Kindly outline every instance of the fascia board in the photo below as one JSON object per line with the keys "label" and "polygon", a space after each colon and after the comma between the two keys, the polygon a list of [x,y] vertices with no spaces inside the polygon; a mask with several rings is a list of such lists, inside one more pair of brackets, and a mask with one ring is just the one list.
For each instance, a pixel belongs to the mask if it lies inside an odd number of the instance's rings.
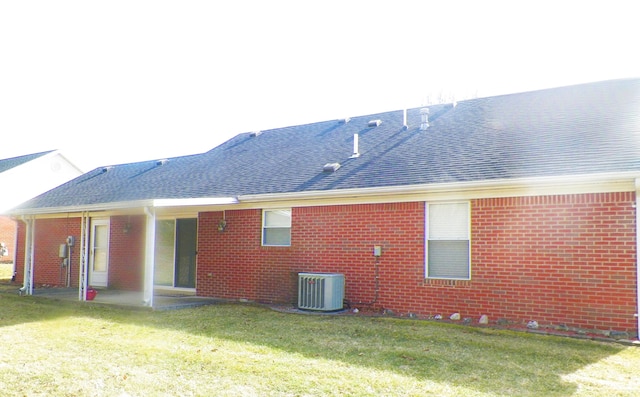
{"label": "fascia board", "polygon": [[362,200],[367,203],[367,199],[375,198],[375,201],[389,201],[388,197],[403,198],[399,201],[406,201],[432,199],[466,199],[568,194],[576,194],[633,191],[635,180],[640,175],[637,171],[626,173],[615,173],[528,178],[492,180],[488,181],[429,184],[353,189],[283,193],[248,195],[242,195],[237,198],[242,203],[279,202],[316,202],[320,200]]}
{"label": "fascia board", "polygon": [[437,200],[491,198],[525,196],[635,191],[635,180],[640,177],[640,172],[623,172],[598,174],[492,180],[488,181],[448,183],[333,190],[245,195],[234,197],[207,197],[199,198],[143,200],[75,206],[69,206],[16,210],[10,210],[5,213],[12,216],[83,212],[110,211],[149,207],[160,208],[167,210],[174,209],[198,208],[205,210],[212,206],[235,208],[253,208],[257,203],[259,207],[278,205],[293,204],[300,206],[347,203],[363,203]]}
{"label": "fascia board", "polygon": [[196,206],[205,206],[228,205],[237,204],[239,200],[235,197],[206,197],[202,198],[173,199],[159,199],[153,200],[153,207],[173,207]]}
{"label": "fascia board", "polygon": [[229,205],[238,204],[237,198],[231,197],[208,197],[206,198],[168,199],[142,200],[108,203],[102,203],[86,205],[51,207],[28,209],[19,209],[6,211],[8,215],[16,216],[29,215],[40,215],[62,213],[79,213],[84,211],[88,212],[109,211],[126,210],[134,208],[154,207],[157,208],[181,208],[188,207]]}
{"label": "fascia board", "polygon": [[51,207],[16,209],[7,211],[6,214],[11,216],[34,215],[39,215],[65,213],[95,212],[102,211],[122,210],[127,209],[152,206],[153,201],[147,200],[143,200],[139,201],[132,201],[108,203],[102,203],[82,205]]}

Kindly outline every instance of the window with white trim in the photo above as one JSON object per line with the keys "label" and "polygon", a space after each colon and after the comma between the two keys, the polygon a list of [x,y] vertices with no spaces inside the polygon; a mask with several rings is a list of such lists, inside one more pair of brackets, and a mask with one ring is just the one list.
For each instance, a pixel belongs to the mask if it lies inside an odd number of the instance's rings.
{"label": "window with white trim", "polygon": [[456,202],[452,203],[427,203],[426,212],[427,216],[426,225],[427,246],[426,253],[426,277],[441,279],[459,279],[466,280],[470,279],[470,207],[468,202]]}
{"label": "window with white trim", "polygon": [[262,229],[262,246],[291,246],[291,209],[275,209],[273,210],[263,210]]}

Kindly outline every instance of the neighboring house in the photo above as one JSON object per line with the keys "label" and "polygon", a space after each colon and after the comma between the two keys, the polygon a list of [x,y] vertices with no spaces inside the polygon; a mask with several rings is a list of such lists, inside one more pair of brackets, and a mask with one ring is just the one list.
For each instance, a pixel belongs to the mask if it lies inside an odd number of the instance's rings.
{"label": "neighboring house", "polygon": [[11,213],[20,218],[20,276],[27,294],[38,284],[61,285],[59,247],[70,235],[76,239],[71,249],[72,269],[68,283],[82,290],[90,286],[143,291],[146,304],[153,306],[154,286],[194,290],[200,296],[263,302],[297,303],[299,272],[343,273],[346,300],[352,308],[387,309],[401,315],[446,316],[456,312],[465,317],[526,323],[532,320],[544,325],[638,333],[638,191],[640,187],[640,79],[626,79],[469,100],[460,102],[242,134],[204,154],[98,168],[27,202]]}
{"label": "neighboring house", "polygon": [[[0,197],[0,214],[5,212],[23,202],[81,175],[83,172],[58,151],[47,151],[5,159],[0,159],[0,186],[2,190]],[[14,258],[16,239],[16,221],[7,216],[0,216],[0,262],[13,262]]]}

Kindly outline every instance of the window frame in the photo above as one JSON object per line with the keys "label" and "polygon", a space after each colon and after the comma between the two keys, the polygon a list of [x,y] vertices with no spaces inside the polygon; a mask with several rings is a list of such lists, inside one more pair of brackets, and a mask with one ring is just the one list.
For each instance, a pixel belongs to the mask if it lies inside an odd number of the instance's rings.
{"label": "window frame", "polygon": [[[275,208],[271,209],[263,209],[262,212],[261,235],[261,246],[268,247],[290,247],[291,245],[292,214],[291,208]],[[278,211],[284,211],[288,212],[289,216],[289,226],[274,226],[266,225],[267,213],[274,212]],[[266,243],[266,235],[268,229],[272,229],[288,230],[288,244],[270,244]]]}
{"label": "window frame", "polygon": [[[442,201],[438,202],[425,202],[425,265],[424,269],[425,273],[425,279],[440,280],[471,280],[472,274],[471,251],[472,247],[471,234],[471,205],[470,201]],[[466,266],[467,272],[466,276],[455,277],[447,276],[429,276],[429,250],[431,241],[449,241],[456,242],[467,241],[467,262]],[[446,205],[448,204],[452,205],[459,204],[465,204],[467,217],[466,228],[466,232],[464,237],[462,236],[454,238],[431,238],[430,235],[432,225],[430,223],[430,205]]]}

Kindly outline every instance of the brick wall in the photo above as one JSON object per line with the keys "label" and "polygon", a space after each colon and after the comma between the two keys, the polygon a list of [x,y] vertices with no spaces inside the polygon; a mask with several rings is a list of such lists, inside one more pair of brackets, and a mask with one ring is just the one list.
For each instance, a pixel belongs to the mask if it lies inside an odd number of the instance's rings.
{"label": "brick wall", "polygon": [[[67,236],[74,236],[77,244],[72,248],[71,269],[71,287],[78,287],[79,276],[81,218],[60,218],[58,219],[40,219],[35,221],[34,280],[34,286],[47,285],[62,286],[66,284],[66,268],[61,267],[61,260],[58,256],[59,245],[66,241]],[[120,216],[111,218],[110,246],[109,257],[109,287],[114,289],[131,290],[141,290],[144,265],[144,252],[145,224],[143,216]],[[24,268],[24,249],[26,225],[22,222],[18,222],[17,271],[16,282],[21,284],[23,280]],[[129,227],[125,233],[127,223]]]}
{"label": "brick wall", "polygon": [[[292,243],[290,247],[261,247],[261,210],[244,210],[201,213],[199,217],[197,287],[199,295],[264,302],[297,303],[297,272],[337,272],[345,274],[347,299],[354,307],[392,310],[398,314],[449,315],[454,312],[476,319],[484,313],[494,321],[500,318],[520,322],[535,320],[542,324],[564,324],[573,327],[635,332],[636,293],[635,193],[621,193],[471,200],[472,240],[472,277],[470,281],[424,280],[424,202],[292,208]],[[111,222],[110,285],[122,289],[142,289],[144,246],[144,217],[112,217]],[[35,284],[60,284],[61,277],[58,247],[68,235],[80,236],[80,218],[37,220],[36,225]],[[19,221],[18,263],[19,283],[24,261],[24,224]],[[74,251],[72,279],[77,286],[78,248]],[[376,261],[372,248],[377,245],[382,246],[382,256]],[[228,223],[222,233],[216,228],[223,215]]]}
{"label": "brick wall", "polygon": [[474,238],[472,255],[473,269],[472,293],[466,298],[465,304],[472,309],[472,314],[477,315],[482,311],[490,315],[523,320],[533,319],[539,322],[602,329],[634,329],[636,325],[635,313],[637,308],[636,279],[635,195],[631,193],[596,194],[477,200],[472,203],[472,234]]}
{"label": "brick wall", "polygon": [[[71,285],[78,286],[79,264],[80,257],[79,246],[79,240],[81,223],[79,218],[62,218],[58,219],[40,219],[35,222],[35,233],[34,237],[36,242],[34,249],[34,286],[44,285],[61,286],[66,285],[67,267],[61,267],[62,259],[58,257],[60,244],[65,243],[67,236],[74,236],[77,244],[72,248],[71,261]],[[22,284],[24,271],[25,238],[26,226],[23,222],[18,222],[16,261],[17,283]]]}
{"label": "brick wall", "polygon": [[145,229],[146,225],[144,216],[115,216],[110,218],[109,272],[109,288],[122,290],[139,291],[143,290],[144,253],[145,235]]}
{"label": "brick wall", "polygon": [[[422,203],[336,206],[292,208],[292,247],[261,247],[261,210],[226,211],[227,229],[223,232],[217,232],[218,221],[222,218],[222,213],[202,213],[199,219],[198,294],[230,298],[243,298],[268,302],[295,302],[297,298],[297,273],[305,271],[337,272],[346,274],[346,298],[369,302],[375,300],[375,279],[376,265],[388,277],[409,275],[419,280],[422,274],[424,216]],[[381,245],[384,253],[380,264],[376,264],[373,252],[373,245]],[[406,284],[403,279],[384,293],[390,293]]]}
{"label": "brick wall", "polygon": [[0,263],[8,263],[13,262],[14,259],[16,239],[16,222],[9,217],[5,216],[0,216],[0,242],[5,243],[8,250],[8,256],[0,256]]}
{"label": "brick wall", "polygon": [[[454,312],[477,319],[484,313],[494,320],[501,318],[519,322],[535,320],[542,324],[565,324],[572,327],[635,331],[636,323],[635,214],[633,193],[617,193],[472,200],[472,279],[468,281],[424,280],[424,203],[410,203],[292,208],[292,247],[260,247],[261,210],[226,211],[227,228],[223,233],[216,230],[223,213],[215,212],[200,214],[199,223],[198,294],[233,299],[296,303],[297,271],[345,273],[346,299],[360,308],[390,309],[398,313],[447,316]],[[378,262],[372,255],[373,245],[382,245],[383,253]],[[376,271],[378,276],[378,290],[376,294]]]}

